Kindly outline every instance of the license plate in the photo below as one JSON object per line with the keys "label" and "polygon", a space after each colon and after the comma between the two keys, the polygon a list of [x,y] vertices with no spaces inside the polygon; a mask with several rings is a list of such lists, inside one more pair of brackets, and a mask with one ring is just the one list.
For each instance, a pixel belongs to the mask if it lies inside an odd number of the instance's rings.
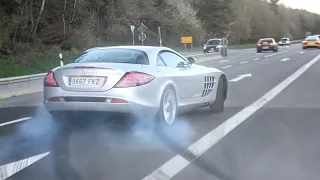
{"label": "license plate", "polygon": [[71,86],[101,86],[103,82],[103,78],[97,77],[69,77],[68,80],[68,85]]}
{"label": "license plate", "polygon": [[270,47],[262,47],[262,49],[268,49]]}

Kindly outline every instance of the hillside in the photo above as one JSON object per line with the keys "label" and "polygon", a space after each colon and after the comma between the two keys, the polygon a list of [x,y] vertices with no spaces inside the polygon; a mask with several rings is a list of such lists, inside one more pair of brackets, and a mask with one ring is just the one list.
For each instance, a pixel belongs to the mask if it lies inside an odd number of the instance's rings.
{"label": "hillside", "polygon": [[[32,70],[32,64],[39,59],[46,59],[47,54],[57,51],[61,48],[71,54],[75,54],[84,49],[95,46],[122,45],[130,45],[132,41],[132,36],[129,24],[138,26],[141,21],[148,27],[145,45],[158,45],[158,28],[161,26],[163,45],[175,48],[180,46],[180,36],[193,36],[195,42],[194,46],[200,46],[205,39],[213,37],[228,37],[230,44],[246,44],[255,43],[260,37],[273,37],[277,39],[281,37],[286,36],[296,39],[304,38],[306,31],[318,33],[320,29],[320,15],[301,10],[294,10],[279,4],[278,0],[202,0],[82,0],[2,0],[0,4],[0,66],[3,70],[6,66],[15,70],[14,64],[28,65]],[[138,44],[137,30],[135,39]],[[44,70],[40,67],[36,72]],[[0,77],[6,76],[1,73]]]}

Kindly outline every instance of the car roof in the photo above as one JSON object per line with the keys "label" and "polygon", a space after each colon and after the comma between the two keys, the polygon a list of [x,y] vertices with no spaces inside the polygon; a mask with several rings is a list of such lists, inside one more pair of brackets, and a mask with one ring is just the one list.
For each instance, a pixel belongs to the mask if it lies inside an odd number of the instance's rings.
{"label": "car roof", "polygon": [[262,39],[258,39],[261,40],[274,40],[274,38],[260,38]]}
{"label": "car roof", "polygon": [[149,61],[150,65],[156,65],[156,56],[157,56],[159,51],[161,51],[165,50],[173,52],[180,55],[180,57],[184,58],[186,60],[184,56],[172,49],[166,47],[150,46],[110,46],[106,47],[97,47],[91,48],[85,51],[86,52],[87,52],[95,50],[112,49],[126,49],[139,50],[144,52],[148,54],[149,58]]}
{"label": "car roof", "polygon": [[109,46],[105,47],[97,47],[91,48],[85,51],[88,51],[102,49],[129,49],[145,51],[147,53],[156,51],[167,50],[171,50],[172,52],[172,49],[166,47],[150,46]]}
{"label": "car roof", "polygon": [[315,35],[310,36],[306,37],[306,39],[317,38],[319,38],[319,36]]}
{"label": "car roof", "polygon": [[207,41],[218,40],[222,40],[220,39],[216,38],[218,39],[210,39]]}

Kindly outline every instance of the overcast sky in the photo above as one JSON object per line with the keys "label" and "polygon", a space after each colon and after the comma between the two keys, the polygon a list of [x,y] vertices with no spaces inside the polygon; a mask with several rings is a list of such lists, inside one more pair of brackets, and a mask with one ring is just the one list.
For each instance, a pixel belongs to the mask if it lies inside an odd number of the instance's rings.
{"label": "overcast sky", "polygon": [[279,1],[287,5],[292,7],[293,8],[304,9],[308,11],[320,14],[320,0],[281,0]]}

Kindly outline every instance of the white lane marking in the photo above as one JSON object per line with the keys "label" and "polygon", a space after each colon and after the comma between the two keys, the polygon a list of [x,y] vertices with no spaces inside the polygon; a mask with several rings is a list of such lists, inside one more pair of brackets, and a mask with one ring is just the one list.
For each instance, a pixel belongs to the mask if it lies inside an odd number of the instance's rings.
{"label": "white lane marking", "polygon": [[228,60],[222,60],[217,63],[222,63],[230,61]]}
{"label": "white lane marking", "polygon": [[23,118],[15,120],[0,124],[0,127],[11,124],[19,122],[24,121],[31,119],[31,117],[27,117]]}
{"label": "white lane marking", "polygon": [[44,153],[34,156],[24,159],[14,162],[4,165],[0,166],[0,180],[4,180],[9,177],[27,167],[39,160],[50,154],[50,152],[45,152],[47,153]]}
{"label": "white lane marking", "polygon": [[302,54],[306,53],[302,51],[303,52],[299,52]]}
{"label": "white lane marking", "polygon": [[232,67],[232,65],[230,65],[222,67],[222,69],[224,69]]}
{"label": "white lane marking", "polygon": [[256,59],[252,59],[255,61],[260,60],[260,58],[254,58]]}
{"label": "white lane marking", "polygon": [[[227,120],[216,128],[211,131],[190,146],[188,147],[187,151],[192,152],[196,156],[189,161],[179,155],[177,155],[168,161],[153,172],[144,178],[142,180],[154,180],[161,175],[161,180],[167,180],[172,178],[188,165],[196,159],[219,141],[234,129],[246,120],[253,114],[260,109],[270,101],[274,98],[299,77],[313,65],[320,60],[320,54],[310,61],[295,72],[260,98],[250,105],[246,107]],[[188,162],[188,164],[185,163]]]}
{"label": "white lane marking", "polygon": [[284,62],[290,60],[290,58],[285,58],[281,60],[280,61]]}
{"label": "white lane marking", "polygon": [[281,54],[286,52],[288,51],[284,51],[282,52],[276,53],[265,56],[265,57],[269,57]]}
{"label": "white lane marking", "polygon": [[238,75],[238,77],[230,80],[232,82],[236,82],[248,77],[252,77],[252,74],[250,73],[248,74]]}
{"label": "white lane marking", "polygon": [[247,61],[242,61],[244,62],[240,62],[240,64],[245,64],[249,62]]}

